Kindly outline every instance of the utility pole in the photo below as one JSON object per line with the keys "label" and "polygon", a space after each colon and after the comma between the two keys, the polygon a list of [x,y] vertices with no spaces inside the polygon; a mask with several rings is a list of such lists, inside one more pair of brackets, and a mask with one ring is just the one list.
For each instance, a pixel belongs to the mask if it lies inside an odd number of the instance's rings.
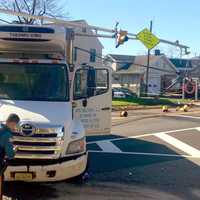
{"label": "utility pole", "polygon": [[183,78],[182,89],[182,99],[185,99],[185,77]]}
{"label": "utility pole", "polygon": [[[147,63],[146,76],[146,88],[145,92],[147,94],[144,96],[148,96],[148,89],[149,75],[149,71],[150,61],[150,57],[151,49],[148,49]],[[152,29],[153,23],[151,19],[150,24],[150,32],[152,32]]]}

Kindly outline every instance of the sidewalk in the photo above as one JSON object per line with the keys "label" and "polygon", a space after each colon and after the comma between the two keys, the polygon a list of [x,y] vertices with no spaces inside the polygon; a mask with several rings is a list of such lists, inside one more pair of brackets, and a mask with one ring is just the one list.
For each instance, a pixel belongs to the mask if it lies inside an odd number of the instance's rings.
{"label": "sidewalk", "polygon": [[200,106],[198,107],[196,107],[190,108],[188,112],[184,112],[176,111],[176,109],[174,108],[169,108],[169,112],[165,113],[163,113],[161,108],[159,109],[155,109],[131,110],[128,111],[128,117],[120,117],[120,111],[116,111],[112,112],[112,126],[120,125],[126,123],[130,123],[128,122],[140,120],[148,118],[153,118],[165,116],[176,115],[183,115],[199,114],[200,116]]}

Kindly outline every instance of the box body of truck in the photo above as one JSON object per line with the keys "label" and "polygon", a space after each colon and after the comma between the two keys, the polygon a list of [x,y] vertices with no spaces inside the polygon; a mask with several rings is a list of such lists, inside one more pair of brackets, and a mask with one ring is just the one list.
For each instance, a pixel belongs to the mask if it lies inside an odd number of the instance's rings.
{"label": "box body of truck", "polygon": [[[111,105],[110,70],[103,67],[96,69],[90,66],[81,66],[73,72],[72,80],[69,80],[70,74],[67,56],[70,53],[65,51],[74,50],[67,47],[67,33],[66,29],[57,27],[43,26],[11,25],[0,25],[0,120],[3,124],[10,113],[14,113],[18,114],[21,120],[19,126],[13,136],[12,140],[14,145],[18,146],[15,158],[10,164],[5,174],[6,181],[26,181],[43,182],[64,180],[79,175],[85,171],[87,164],[86,134],[102,134],[110,132],[110,119]],[[93,72],[95,78],[91,83],[91,79]],[[87,88],[90,84],[91,88]]]}

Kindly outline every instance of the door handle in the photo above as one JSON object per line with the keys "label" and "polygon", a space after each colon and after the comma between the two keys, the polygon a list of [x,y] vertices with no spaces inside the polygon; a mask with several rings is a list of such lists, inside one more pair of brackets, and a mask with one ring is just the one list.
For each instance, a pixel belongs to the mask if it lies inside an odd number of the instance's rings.
{"label": "door handle", "polygon": [[104,110],[110,110],[112,108],[109,107],[105,107],[100,110],[106,111]]}

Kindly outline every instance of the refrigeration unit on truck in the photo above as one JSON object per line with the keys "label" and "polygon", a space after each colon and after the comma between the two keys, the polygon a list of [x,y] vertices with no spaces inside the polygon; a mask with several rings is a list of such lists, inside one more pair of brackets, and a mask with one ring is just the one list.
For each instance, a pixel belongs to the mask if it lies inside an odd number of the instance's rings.
{"label": "refrigeration unit on truck", "polygon": [[69,37],[67,29],[59,27],[43,26],[11,25],[0,25],[0,120],[3,124],[10,113],[15,113],[20,116],[21,121],[12,139],[14,145],[18,146],[15,158],[10,164],[5,173],[5,179],[8,181],[19,181],[38,182],[59,181],[80,175],[85,171],[87,164],[86,134],[104,134],[110,132],[111,94],[110,72],[108,68],[96,68],[86,64],[75,69],[71,78],[68,60],[68,57],[73,50]]}

